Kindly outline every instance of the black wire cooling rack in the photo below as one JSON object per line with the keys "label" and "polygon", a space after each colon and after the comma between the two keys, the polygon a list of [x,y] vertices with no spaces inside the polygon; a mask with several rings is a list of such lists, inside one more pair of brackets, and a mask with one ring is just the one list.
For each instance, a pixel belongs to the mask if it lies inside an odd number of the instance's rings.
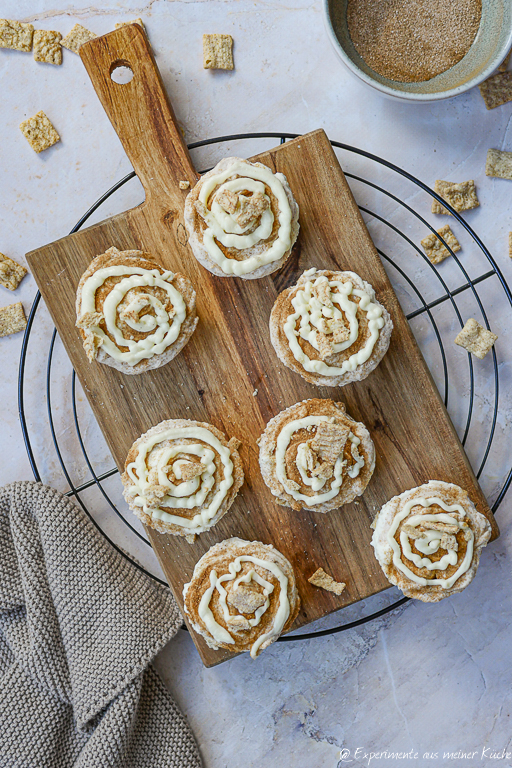
{"label": "black wire cooling rack", "polygon": [[[466,221],[431,189],[409,173],[384,159],[363,150],[331,140],[332,147],[366,159],[410,182],[449,209],[453,217],[464,229],[485,259],[486,270],[471,278],[458,257],[442,238],[462,276],[463,282],[451,290],[438,270],[414,242],[397,226],[384,216],[360,204],[360,210],[384,226],[415,252],[432,271],[432,276],[442,287],[442,295],[427,303],[414,279],[388,254],[378,248],[378,253],[388,267],[395,270],[421,306],[405,315],[409,321],[421,315],[427,317],[437,341],[441,359],[443,399],[447,407],[450,388],[447,357],[441,331],[431,310],[442,305],[451,305],[458,325],[464,326],[463,315],[457,303],[457,297],[468,292],[472,294],[486,327],[490,328],[488,318],[477,287],[492,277],[496,277],[512,310],[512,295],[505,279],[487,248]],[[104,482],[119,472],[116,467],[100,473],[96,472],[85,446],[77,410],[76,373],[72,371],[71,396],[73,424],[83,457],[91,478],[78,485],[74,484],[55,429],[52,399],[51,377],[57,333],[53,329],[47,357],[46,374],[46,391],[48,424],[57,458],[69,488],[67,495],[75,499],[101,533],[118,552],[136,567],[160,583],[166,585],[164,581],[144,568],[109,537],[92,515],[82,495],[87,489],[95,486],[118,518],[142,541],[150,547],[148,540],[126,520],[103,486]],[[26,365],[31,337],[42,295],[38,292],[31,308],[21,350],[18,384],[19,415],[27,453],[35,479],[43,481],[35,458],[25,410]],[[495,436],[498,414],[500,375],[494,347],[492,351],[493,375],[493,387],[487,440],[475,474],[479,479],[488,459]],[[281,637],[279,641],[291,641],[332,634],[350,629],[382,616],[407,602],[409,598],[402,598],[373,613],[337,627],[306,633]],[[406,202],[383,187],[363,177],[345,171],[345,175],[365,188],[381,194],[411,215],[432,233],[436,234],[434,228]],[[213,145],[249,140],[279,139],[282,144],[289,139],[297,138],[296,134],[268,132],[231,135],[200,141],[189,145],[190,150]],[[467,411],[461,437],[462,444],[466,445],[475,410],[475,374],[472,357],[468,353],[468,398]],[[132,171],[118,182],[93,204],[70,232],[75,233],[112,195],[136,176]],[[497,511],[512,481],[512,466],[508,470],[492,504],[493,513]]]}

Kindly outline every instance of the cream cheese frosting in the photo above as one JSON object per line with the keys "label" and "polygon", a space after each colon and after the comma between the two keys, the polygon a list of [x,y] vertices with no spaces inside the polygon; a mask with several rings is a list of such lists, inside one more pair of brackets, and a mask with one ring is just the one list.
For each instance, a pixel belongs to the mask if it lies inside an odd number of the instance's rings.
{"label": "cream cheese frosting", "polygon": [[[203,233],[203,244],[212,260],[221,268],[226,275],[245,275],[263,266],[280,260],[292,245],[292,212],[283,183],[285,179],[281,173],[274,174],[268,167],[238,159],[226,169],[205,179],[200,191],[199,200],[203,205],[202,214],[207,226]],[[241,227],[233,214],[227,212],[216,200],[222,192],[227,191],[235,194],[246,190],[250,192],[263,194],[269,204],[261,216],[258,225],[252,230],[251,224]],[[217,244],[216,240],[226,247],[243,250],[264,242],[271,234],[275,220],[265,188],[268,187],[277,200],[279,209],[278,217],[279,227],[276,239],[266,248],[262,248],[260,252],[242,261],[226,257]]]}
{"label": "cream cheese frosting", "polygon": [[[174,274],[168,271],[162,273],[157,269],[147,269],[135,266],[113,265],[95,271],[85,282],[82,288],[80,311],[80,318],[86,315],[95,313],[96,293],[109,277],[123,277],[115,285],[105,299],[102,310],[102,314],[108,333],[113,337],[114,341],[97,325],[89,325],[85,333],[92,334],[100,339],[102,349],[116,361],[135,365],[142,360],[161,354],[179,337],[181,327],[186,317],[186,305],[181,293],[171,284]],[[174,314],[170,316],[165,307],[157,297],[151,294],[132,290],[141,287],[158,287],[164,291],[172,305]],[[124,337],[118,322],[118,317],[134,330],[149,334],[144,339],[135,340]],[[149,306],[155,314],[145,314],[140,316],[140,311]],[[123,351],[118,347],[127,347],[129,351]]]}
{"label": "cream cheese frosting", "polygon": [[[153,518],[182,527],[189,533],[194,533],[204,529],[215,516],[233,484],[233,466],[230,449],[222,444],[214,434],[204,427],[190,426],[166,429],[153,435],[139,444],[135,460],[126,466],[126,472],[132,483],[127,486],[126,492],[132,499],[134,505],[140,507]],[[171,469],[176,479],[181,479],[181,469],[189,460],[176,457],[185,455],[199,458],[203,468],[202,472],[191,480],[175,484],[169,477]],[[183,517],[166,510],[192,509],[196,507],[201,507],[215,484],[216,453],[220,460],[223,476],[211,501],[192,518]],[[156,508],[152,507],[151,488],[156,484],[165,491]],[[173,443],[155,451],[156,446],[167,441],[173,441]],[[153,452],[150,469],[148,465],[148,455]],[[191,442],[201,440],[200,444]]]}
{"label": "cream cheese frosting", "polygon": [[[354,283],[360,279],[351,271],[343,274],[354,277],[354,281],[329,280],[325,275],[315,278],[316,269],[311,269],[303,274],[312,278],[300,286],[291,302],[295,311],[286,318],[284,330],[291,351],[294,357],[306,371],[327,376],[337,376],[356,369],[370,358],[382,328],[385,323],[382,306],[376,302],[373,292],[354,287]],[[330,365],[322,360],[310,359],[299,344],[299,337],[308,342],[318,352],[317,331],[321,331],[325,320],[342,320],[349,325],[349,339],[332,345],[333,355],[350,348],[357,341],[359,332],[358,310],[365,313],[368,321],[369,336],[364,345],[345,360],[341,366]],[[313,293],[313,289],[322,283],[328,283],[332,307],[324,306]],[[356,296],[360,301],[353,301]]]}

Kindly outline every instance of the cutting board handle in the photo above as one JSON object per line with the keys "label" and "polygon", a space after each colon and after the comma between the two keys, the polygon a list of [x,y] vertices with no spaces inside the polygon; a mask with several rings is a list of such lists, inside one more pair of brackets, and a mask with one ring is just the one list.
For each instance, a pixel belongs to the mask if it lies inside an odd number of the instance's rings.
{"label": "cutting board handle", "polygon": [[[80,46],[80,55],[97,94],[146,192],[146,202],[158,196],[163,204],[168,196],[175,197],[179,181],[189,181],[192,187],[198,178],[165,89],[148,40],[143,29],[137,24],[129,24]],[[111,74],[121,66],[128,67],[134,73],[129,83],[119,83],[112,80]]]}

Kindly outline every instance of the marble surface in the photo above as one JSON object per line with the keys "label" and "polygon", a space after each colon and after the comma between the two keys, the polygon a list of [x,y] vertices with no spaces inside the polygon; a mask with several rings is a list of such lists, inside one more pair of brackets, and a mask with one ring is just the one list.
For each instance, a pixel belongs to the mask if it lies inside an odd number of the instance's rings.
{"label": "marble surface", "polygon": [[[325,638],[273,645],[255,662],[245,656],[205,671],[189,636],[182,631],[158,657],[157,667],[194,728],[207,768],[220,768],[240,762],[252,768],[291,766],[298,768],[408,764],[446,766],[512,765],[511,742],[510,591],[511,501],[507,496],[498,513],[502,536],[485,550],[477,579],[466,592],[435,606],[415,604],[357,629]],[[142,4],[104,0],[100,7],[57,0],[3,0],[1,15],[65,33],[78,21],[100,35],[113,28],[116,21],[144,18],[161,72],[188,142],[235,132],[266,131],[303,132],[323,126],[331,138],[382,156],[432,185],[435,179],[476,180],[481,207],[466,214],[466,220],[479,234],[507,279],[512,280],[507,240],[511,227],[510,182],[485,178],[486,149],[512,149],[512,103],[487,113],[478,91],[431,105],[413,105],[387,100],[351,77],[328,44],[320,2],[152,0]],[[0,151],[0,251],[22,262],[26,251],[65,235],[101,193],[130,171],[130,165],[97,100],[78,57],[65,50],[63,67],[35,63],[29,54],[1,50],[0,57],[2,108]],[[358,180],[350,180],[377,245],[410,277],[410,284],[385,262],[406,312],[420,307],[415,287],[431,302],[445,292],[439,276],[453,289],[466,282],[453,259],[433,272],[413,247],[425,234],[425,226],[395,201]],[[480,479],[491,502],[496,498],[510,464],[509,422],[512,411],[511,351],[512,310],[496,277],[480,283],[479,291],[493,329],[500,334],[497,350],[501,386],[495,440]],[[41,478],[64,491],[69,488],[52,445],[47,415],[46,370],[52,327],[44,306],[37,310],[28,350],[24,393],[28,428]],[[16,388],[22,336],[0,339],[0,396],[2,400],[0,483],[32,478],[18,418]],[[50,394],[56,434],[71,481],[76,485],[91,479],[72,422],[72,372],[58,339],[52,357]],[[460,326],[452,306],[443,303],[433,314],[446,347],[450,413],[460,435],[464,436],[469,394],[469,372],[466,354],[450,342]],[[344,170],[386,188],[437,226],[447,222],[430,215],[428,196],[401,176],[351,151],[339,152]],[[484,455],[494,406],[493,360],[475,361],[475,402],[466,448],[476,470]],[[81,496],[107,533],[159,575],[151,550],[116,515],[93,487]],[[207,72],[202,69],[201,34],[216,31],[234,35],[236,71]],[[36,156],[18,130],[18,123],[43,108],[62,136],[60,144]],[[114,465],[77,384],[76,403],[82,438],[97,472],[107,471]],[[411,323],[438,386],[444,392],[445,380],[440,349],[429,318],[422,314]],[[472,278],[485,273],[490,266],[462,226],[452,225],[462,244],[461,263]],[[193,153],[198,168],[206,168],[228,151],[249,155],[272,144],[262,140],[209,148]],[[97,221],[140,202],[143,193],[137,181],[130,181],[92,217]],[[323,622],[322,626],[351,620],[398,598],[394,589]],[[37,288],[29,275],[14,295],[0,288],[0,307],[20,299],[28,313]],[[458,299],[461,315],[482,318],[481,310],[469,291]],[[117,476],[104,483],[123,515]],[[401,229],[408,239],[399,236],[377,217]]]}

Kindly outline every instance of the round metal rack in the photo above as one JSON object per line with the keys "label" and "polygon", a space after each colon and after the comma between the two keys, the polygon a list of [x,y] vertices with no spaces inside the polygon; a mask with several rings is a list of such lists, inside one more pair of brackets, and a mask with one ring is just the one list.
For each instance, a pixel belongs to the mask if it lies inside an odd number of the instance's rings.
{"label": "round metal rack", "polygon": [[[419,303],[419,307],[406,315],[409,321],[420,315],[427,316],[438,344],[442,365],[442,396],[446,407],[449,402],[449,373],[442,333],[433,315],[432,309],[446,303],[451,307],[461,328],[464,324],[463,317],[457,303],[457,297],[466,292],[472,293],[485,324],[489,328],[488,318],[477,286],[496,276],[512,310],[512,295],[506,281],[491,255],[480,239],[463,218],[428,187],[409,173],[384,159],[358,148],[331,140],[332,147],[364,158],[398,175],[449,208],[454,218],[464,229],[485,259],[486,270],[472,279],[456,254],[443,240],[462,275],[463,281],[456,289],[450,289],[440,273],[418,246],[401,230],[383,216],[363,206],[359,206],[361,211],[367,214],[390,230],[416,253],[432,271],[432,277],[442,285],[443,295],[427,303],[414,280],[388,254],[378,249],[379,254],[386,264],[399,275]],[[82,497],[84,491],[95,485],[115,515],[142,541],[150,547],[148,540],[125,519],[104,488],[104,482],[119,471],[115,468],[97,474],[84,443],[77,410],[76,373],[72,372],[71,395],[74,429],[91,478],[75,487],[56,433],[52,403],[51,376],[57,333],[53,330],[47,357],[46,379],[47,417],[53,444],[60,466],[69,486],[67,495],[75,498],[97,528],[115,549],[136,567],[163,585],[167,583],[146,569],[110,538],[94,518]],[[43,481],[35,458],[25,407],[26,366],[30,339],[38,318],[41,296],[38,291],[31,309],[22,345],[19,369],[18,390],[19,415],[28,456],[35,479]],[[481,476],[489,456],[495,435],[498,413],[500,375],[494,347],[492,351],[493,373],[493,387],[491,413],[487,439],[481,460],[475,470],[477,478]],[[382,616],[407,602],[409,598],[402,598],[377,611],[358,619],[333,628],[281,637],[283,642],[322,636],[348,630]],[[190,150],[217,144],[259,139],[285,140],[296,138],[296,134],[271,132],[233,135],[204,140],[189,145]],[[408,204],[383,187],[366,178],[346,172],[346,176],[370,190],[384,195],[418,220],[422,225],[436,235],[434,228]],[[472,358],[468,354],[468,404],[461,442],[465,446],[474,414],[475,392],[475,375]],[[73,228],[72,233],[78,231],[103,204],[122,187],[135,178],[135,172],[130,172],[94,203]],[[493,513],[497,511],[512,481],[512,466],[506,474],[492,506]]]}

